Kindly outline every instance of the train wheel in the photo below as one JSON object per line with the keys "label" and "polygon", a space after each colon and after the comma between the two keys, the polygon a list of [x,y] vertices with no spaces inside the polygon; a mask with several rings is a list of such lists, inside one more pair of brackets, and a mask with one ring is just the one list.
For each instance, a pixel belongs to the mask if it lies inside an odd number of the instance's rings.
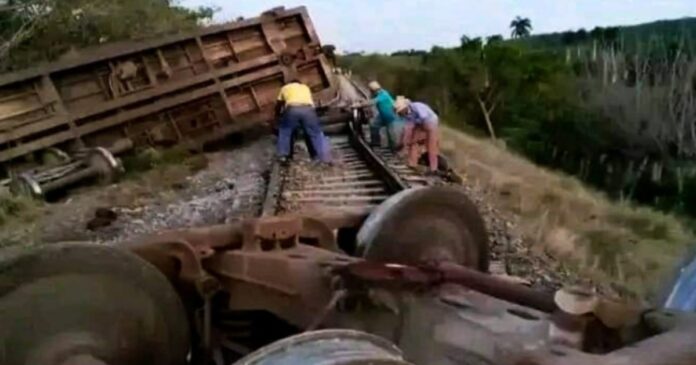
{"label": "train wheel", "polygon": [[0,261],[0,363],[6,365],[110,364],[155,365],[185,365],[190,343],[187,319],[180,299],[163,275],[148,263],[127,251],[91,244],[68,243],[4,252]]}
{"label": "train wheel", "polygon": [[394,345],[385,339],[372,335],[352,330],[324,330],[300,334],[271,344],[257,351],[238,361],[233,365],[261,365],[300,364],[313,365],[317,364],[330,365],[346,364],[365,365],[371,364],[394,365],[409,365],[403,358],[400,350]]}
{"label": "train wheel", "polygon": [[359,231],[357,242],[359,255],[371,260],[409,264],[417,264],[424,261],[449,261],[487,272],[489,262],[488,237],[484,222],[476,207],[461,188],[450,186],[433,187],[405,190],[389,198],[372,212]]}
{"label": "train wheel", "polygon": [[22,174],[12,178],[9,184],[9,189],[14,195],[27,196],[27,197],[40,198],[44,195],[40,185],[38,183],[30,174]]}
{"label": "train wheel", "polygon": [[44,150],[42,154],[42,164],[45,166],[54,166],[69,162],[71,157],[65,152],[55,147],[51,147]]}
{"label": "train wheel", "polygon": [[119,159],[115,158],[106,148],[97,147],[92,150],[87,157],[87,162],[89,166],[99,171],[99,177],[101,182],[106,183],[113,182],[123,171],[123,166]]}

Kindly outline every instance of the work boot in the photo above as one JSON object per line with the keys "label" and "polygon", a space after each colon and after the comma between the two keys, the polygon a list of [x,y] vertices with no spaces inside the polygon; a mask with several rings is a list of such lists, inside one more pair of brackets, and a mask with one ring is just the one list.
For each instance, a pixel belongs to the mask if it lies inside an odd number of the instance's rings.
{"label": "work boot", "polygon": [[316,169],[325,169],[330,168],[334,166],[333,162],[326,162],[318,160],[312,160],[310,164],[311,168]]}
{"label": "work boot", "polygon": [[280,165],[283,166],[288,166],[290,162],[290,159],[286,156],[279,156],[277,160]]}

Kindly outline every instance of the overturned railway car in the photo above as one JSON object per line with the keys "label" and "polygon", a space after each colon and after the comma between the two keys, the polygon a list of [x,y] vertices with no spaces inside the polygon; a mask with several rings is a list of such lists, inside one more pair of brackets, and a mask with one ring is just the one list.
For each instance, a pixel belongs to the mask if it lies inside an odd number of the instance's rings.
{"label": "overturned railway car", "polygon": [[[84,152],[98,147],[115,155],[133,147],[183,144],[201,145],[270,120],[273,116],[273,105],[280,87],[290,78],[296,77],[310,85],[320,103],[329,102],[334,94],[330,67],[307,11],[304,7],[291,9],[277,8],[252,19],[201,29],[193,32],[138,42],[117,43],[84,51],[80,54],[32,69],[0,76],[0,161],[5,176],[16,175],[41,165],[49,157],[59,156],[67,164],[94,154]],[[59,175],[44,170],[31,176],[49,181],[64,178],[66,174],[64,165]],[[24,173],[30,185],[43,185],[47,181],[37,181]],[[87,167],[97,170],[87,162]]]}

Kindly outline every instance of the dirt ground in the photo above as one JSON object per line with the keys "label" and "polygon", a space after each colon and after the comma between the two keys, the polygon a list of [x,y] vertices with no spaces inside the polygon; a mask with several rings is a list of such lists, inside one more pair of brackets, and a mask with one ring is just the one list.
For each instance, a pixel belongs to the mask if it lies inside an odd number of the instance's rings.
{"label": "dirt ground", "polygon": [[[218,224],[248,216],[255,215],[265,192],[265,176],[273,158],[271,138],[263,138],[237,148],[204,154],[208,165],[196,172],[186,163],[165,165],[139,174],[108,186],[90,187],[72,192],[64,201],[42,205],[29,221],[19,218],[6,223],[0,230],[0,246],[19,244],[26,245],[45,243],[73,241],[90,241],[98,243],[111,244],[163,229]],[[117,219],[102,222],[94,217],[98,211],[106,211]]]}

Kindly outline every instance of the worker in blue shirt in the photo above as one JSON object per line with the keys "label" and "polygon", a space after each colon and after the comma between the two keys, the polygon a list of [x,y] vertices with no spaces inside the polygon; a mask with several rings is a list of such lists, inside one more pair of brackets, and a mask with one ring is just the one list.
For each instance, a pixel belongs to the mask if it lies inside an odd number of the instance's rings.
{"label": "worker in blue shirt", "polygon": [[381,129],[386,128],[389,149],[396,150],[398,143],[398,138],[394,135],[396,134],[395,125],[398,122],[399,118],[394,109],[394,100],[392,96],[387,90],[383,89],[377,81],[373,81],[367,84],[373,95],[372,103],[376,108],[378,112],[370,127],[371,137],[370,143],[374,146],[381,146]]}

